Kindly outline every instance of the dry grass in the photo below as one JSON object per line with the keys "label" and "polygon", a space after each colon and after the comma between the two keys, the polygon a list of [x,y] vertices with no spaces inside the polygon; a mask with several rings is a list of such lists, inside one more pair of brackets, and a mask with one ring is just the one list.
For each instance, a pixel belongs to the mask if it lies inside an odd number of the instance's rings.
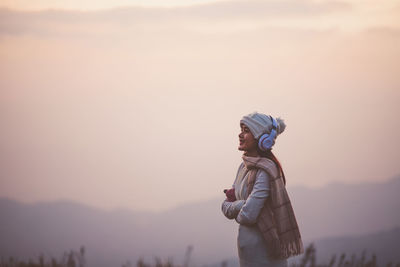
{"label": "dry grass", "polygon": [[[390,262],[385,265],[387,266],[378,266],[376,255],[372,255],[371,259],[366,259],[364,251],[360,257],[357,257],[354,253],[348,258],[345,252],[338,257],[334,254],[328,264],[318,264],[316,261],[316,250],[313,244],[310,244],[306,249],[304,254],[300,261],[296,264],[294,264],[290,267],[400,267],[400,263],[396,263]],[[39,256],[38,260],[21,261],[11,257],[7,260],[0,259],[0,267],[85,267],[85,248],[82,246],[78,252],[72,250],[69,252],[64,254],[60,260],[52,259],[46,261],[43,255]],[[147,263],[142,259],[138,260],[135,267],[189,267],[190,257],[193,249],[190,245],[186,252],[184,262],[182,265],[176,265],[169,259],[164,261],[159,258],[155,258],[154,263]],[[128,262],[121,267],[133,267],[132,263]],[[220,267],[227,267],[227,262],[222,262]]]}

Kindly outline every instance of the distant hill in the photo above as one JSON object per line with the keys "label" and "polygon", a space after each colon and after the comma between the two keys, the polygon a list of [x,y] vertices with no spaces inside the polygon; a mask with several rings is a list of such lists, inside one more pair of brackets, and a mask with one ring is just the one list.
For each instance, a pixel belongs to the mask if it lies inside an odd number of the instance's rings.
{"label": "distant hill", "polygon": [[349,235],[366,234],[392,228],[400,225],[400,212],[398,212],[400,201],[400,176],[383,183],[369,183],[349,185],[336,183],[317,189],[310,189],[302,187],[298,187],[288,188],[292,201],[304,238],[308,240],[312,240],[329,236],[342,236]]}
{"label": "distant hill", "polygon": [[317,252],[318,262],[323,263],[328,263],[334,253],[338,259],[342,253],[346,253],[347,257],[350,258],[352,254],[356,254],[360,258],[364,250],[367,258],[371,258],[372,254],[376,254],[379,266],[386,266],[387,263],[391,262],[396,263],[400,263],[400,248],[399,244],[400,240],[400,226],[393,229],[365,235],[353,236],[347,236],[321,239],[314,242]]}
{"label": "distant hill", "polygon": [[[366,235],[325,238],[313,241],[314,246],[316,250],[316,263],[327,265],[334,256],[336,258],[336,262],[334,266],[336,266],[342,254],[345,253],[346,257],[345,260],[350,261],[354,253],[356,260],[359,260],[364,252],[365,256],[365,260],[367,261],[371,260],[373,254],[377,255],[377,260],[378,266],[385,266],[390,262],[394,263],[391,265],[400,264],[400,247],[398,244],[400,240],[400,226],[391,230],[383,231]],[[227,267],[238,267],[239,263],[237,257],[232,258],[227,260],[226,259]],[[299,262],[303,256],[301,255],[289,259],[289,267],[295,262],[299,263]],[[216,267],[220,266],[220,262],[216,263],[207,267]],[[304,247],[307,247],[311,242],[307,242]]]}
{"label": "distant hill", "polygon": [[[82,245],[86,246],[88,266],[120,266],[128,260],[135,262],[140,256],[150,261],[156,256],[164,258],[172,257],[175,263],[182,263],[187,245],[194,245],[192,263],[205,264],[219,262],[236,256],[236,245],[237,225],[235,221],[227,220],[220,211],[222,197],[204,202],[184,205],[161,213],[141,213],[125,210],[105,211],[70,202],[41,203],[29,205],[20,203],[7,199],[0,199],[0,257],[17,256],[21,258],[36,257],[41,253],[58,257],[66,250],[77,249]],[[368,249],[368,235],[400,226],[400,214],[397,207],[400,202],[400,176],[385,183],[353,185],[335,184],[318,189],[311,189],[300,187],[288,187],[305,243],[315,241],[320,248],[321,257],[335,244],[332,238],[339,238],[337,247],[351,249],[342,244],[352,244],[355,235],[362,235],[365,241],[356,243],[353,247],[364,245]],[[383,253],[390,242],[384,243],[384,237],[380,243],[383,249],[378,252]],[[395,238],[396,242],[400,241],[398,235],[388,235]]]}

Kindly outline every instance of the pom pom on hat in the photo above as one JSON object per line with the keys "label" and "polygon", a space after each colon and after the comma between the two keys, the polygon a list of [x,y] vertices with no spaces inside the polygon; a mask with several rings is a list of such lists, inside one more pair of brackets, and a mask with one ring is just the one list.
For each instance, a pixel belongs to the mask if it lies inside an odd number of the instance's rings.
{"label": "pom pom on hat", "polygon": [[282,133],[285,129],[286,128],[286,124],[285,124],[284,120],[279,117],[277,118],[276,119],[276,120],[278,124],[277,131],[278,135]]}

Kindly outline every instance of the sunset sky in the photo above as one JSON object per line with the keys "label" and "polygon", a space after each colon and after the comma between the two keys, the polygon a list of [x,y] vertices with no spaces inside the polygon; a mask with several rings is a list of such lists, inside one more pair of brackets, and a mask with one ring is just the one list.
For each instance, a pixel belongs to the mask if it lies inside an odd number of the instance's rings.
{"label": "sunset sky", "polygon": [[341,1],[310,0],[222,1],[180,0],[60,1],[0,0],[0,196],[26,202],[70,200],[105,209],[116,208],[159,211],[189,202],[201,201],[220,196],[222,201],[222,189],[232,185],[241,157],[238,147],[239,120],[244,115],[256,111],[283,118],[287,125],[286,131],[279,137],[273,150],[283,165],[289,186],[319,187],[333,182],[354,183],[383,182],[400,174],[400,1],[353,0]]}

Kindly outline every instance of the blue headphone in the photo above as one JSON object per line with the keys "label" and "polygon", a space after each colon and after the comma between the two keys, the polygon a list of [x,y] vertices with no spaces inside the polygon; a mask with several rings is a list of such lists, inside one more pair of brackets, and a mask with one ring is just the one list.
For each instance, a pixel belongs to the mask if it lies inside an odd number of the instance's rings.
{"label": "blue headphone", "polygon": [[278,124],[276,120],[271,116],[270,117],[272,121],[272,129],[270,133],[268,134],[264,134],[260,137],[258,142],[258,146],[261,151],[266,151],[271,149],[275,142],[275,139],[277,135],[277,130]]}

